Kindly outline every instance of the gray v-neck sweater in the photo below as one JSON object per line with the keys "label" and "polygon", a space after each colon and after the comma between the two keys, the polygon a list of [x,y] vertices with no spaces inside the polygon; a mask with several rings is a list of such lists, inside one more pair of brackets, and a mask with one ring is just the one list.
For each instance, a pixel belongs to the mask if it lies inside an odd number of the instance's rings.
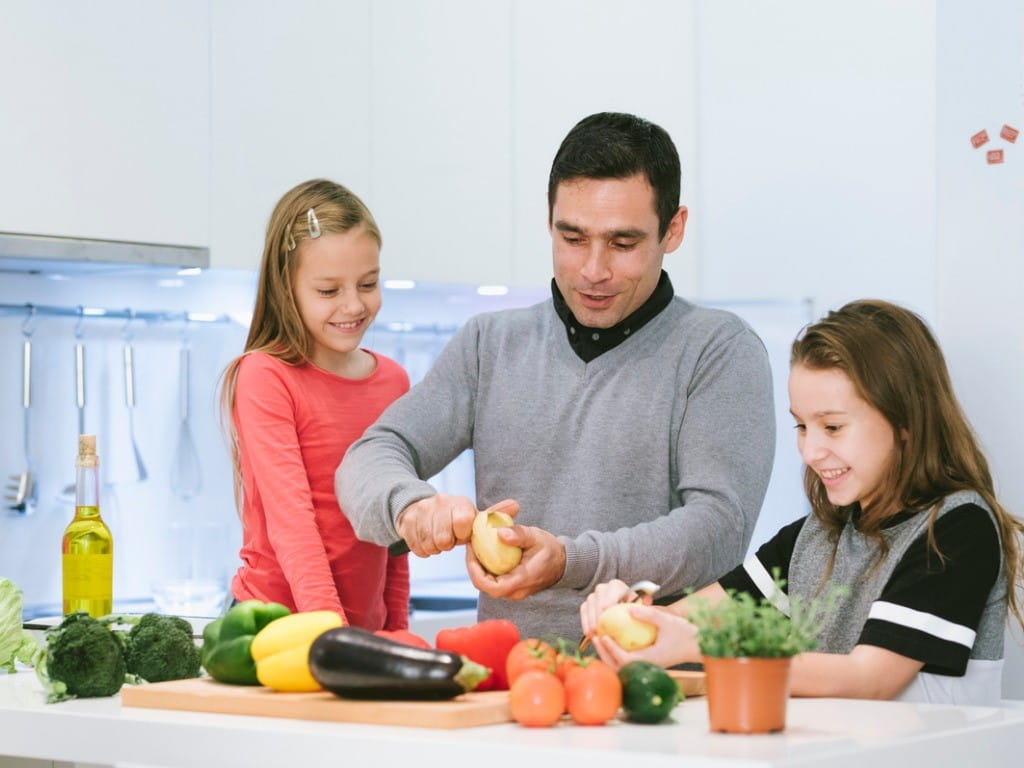
{"label": "gray v-neck sweater", "polygon": [[422,382],[393,404],[349,451],[336,476],[336,492],[359,538],[387,545],[398,538],[393,521],[407,505],[436,492],[423,478],[432,477],[466,448],[474,449],[478,509],[510,497],[521,502],[517,523],[540,527],[562,538],[568,556],[563,577],[555,586],[519,602],[480,597],[479,618],[510,618],[525,636],[550,635],[580,638],[578,606],[596,584],[612,579],[658,581],[664,595],[709,583],[742,562],[767,487],[774,453],[775,432],[769,364],[763,343],[744,322],[731,313],[698,307],[678,297],[630,338],[586,364],[574,354],[550,300],[529,308],[480,315],[470,320],[450,342]]}

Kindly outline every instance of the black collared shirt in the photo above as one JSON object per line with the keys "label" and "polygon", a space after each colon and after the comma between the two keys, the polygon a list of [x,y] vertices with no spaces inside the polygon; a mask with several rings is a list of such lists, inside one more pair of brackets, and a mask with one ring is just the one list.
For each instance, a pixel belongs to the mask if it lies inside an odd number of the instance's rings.
{"label": "black collared shirt", "polygon": [[568,341],[577,356],[587,363],[620,344],[641,328],[668,306],[674,295],[674,289],[667,273],[662,270],[658,284],[649,298],[630,315],[617,324],[609,328],[590,328],[579,323],[569,308],[560,292],[554,279],[551,284],[554,307],[556,312],[565,325]]}

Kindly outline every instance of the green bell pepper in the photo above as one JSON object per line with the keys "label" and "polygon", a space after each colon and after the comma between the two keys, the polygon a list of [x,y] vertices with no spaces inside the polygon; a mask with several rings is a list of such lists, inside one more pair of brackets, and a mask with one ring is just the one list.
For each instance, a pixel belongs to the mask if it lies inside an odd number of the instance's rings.
{"label": "green bell pepper", "polygon": [[202,664],[211,677],[221,682],[246,685],[258,685],[255,663],[252,658],[250,648],[255,635],[269,623],[290,613],[289,608],[277,603],[266,603],[256,600],[248,600],[233,606],[226,614],[207,625],[203,632]]}

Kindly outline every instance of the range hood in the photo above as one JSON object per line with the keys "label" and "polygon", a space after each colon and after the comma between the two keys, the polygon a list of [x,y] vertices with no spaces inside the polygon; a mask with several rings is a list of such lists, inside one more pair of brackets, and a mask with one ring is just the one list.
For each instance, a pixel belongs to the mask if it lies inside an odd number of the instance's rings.
{"label": "range hood", "polygon": [[89,273],[116,273],[165,270],[174,271],[185,268],[209,268],[209,248],[201,247],[65,237],[17,233],[0,232],[0,272],[20,272],[41,274],[56,273],[74,274]]}

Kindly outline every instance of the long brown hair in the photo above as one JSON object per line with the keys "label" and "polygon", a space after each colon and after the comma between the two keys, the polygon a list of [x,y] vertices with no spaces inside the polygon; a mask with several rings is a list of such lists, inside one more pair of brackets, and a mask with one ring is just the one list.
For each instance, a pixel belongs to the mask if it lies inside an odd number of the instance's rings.
{"label": "long brown hair", "polygon": [[252,319],[243,353],[228,365],[222,375],[220,404],[223,427],[228,438],[234,468],[236,504],[241,512],[241,480],[237,434],[232,417],[238,368],[245,355],[256,351],[265,352],[290,365],[300,365],[309,361],[312,348],[312,338],[302,321],[294,296],[293,279],[298,263],[298,246],[304,241],[323,234],[342,233],[360,227],[373,237],[379,246],[383,243],[380,232],[369,210],[359,197],[342,185],[322,178],[300,183],[284,194],[273,210],[267,228]]}
{"label": "long brown hair", "polygon": [[[894,459],[882,488],[870,505],[860,510],[857,529],[877,540],[881,557],[889,550],[881,529],[889,517],[902,511],[929,511],[928,541],[941,560],[933,533],[939,502],[957,490],[974,490],[984,499],[996,519],[1001,542],[1010,611],[1024,625],[1016,588],[1022,575],[1020,540],[1024,526],[997,502],[987,460],[955,395],[942,351],[924,321],[913,312],[880,300],[853,301],[805,329],[792,345],[791,364],[814,369],[839,369],[849,377],[860,397],[881,413],[894,431]],[[836,540],[849,518],[850,508],[831,505],[818,474],[807,466],[803,481],[813,512]]]}

